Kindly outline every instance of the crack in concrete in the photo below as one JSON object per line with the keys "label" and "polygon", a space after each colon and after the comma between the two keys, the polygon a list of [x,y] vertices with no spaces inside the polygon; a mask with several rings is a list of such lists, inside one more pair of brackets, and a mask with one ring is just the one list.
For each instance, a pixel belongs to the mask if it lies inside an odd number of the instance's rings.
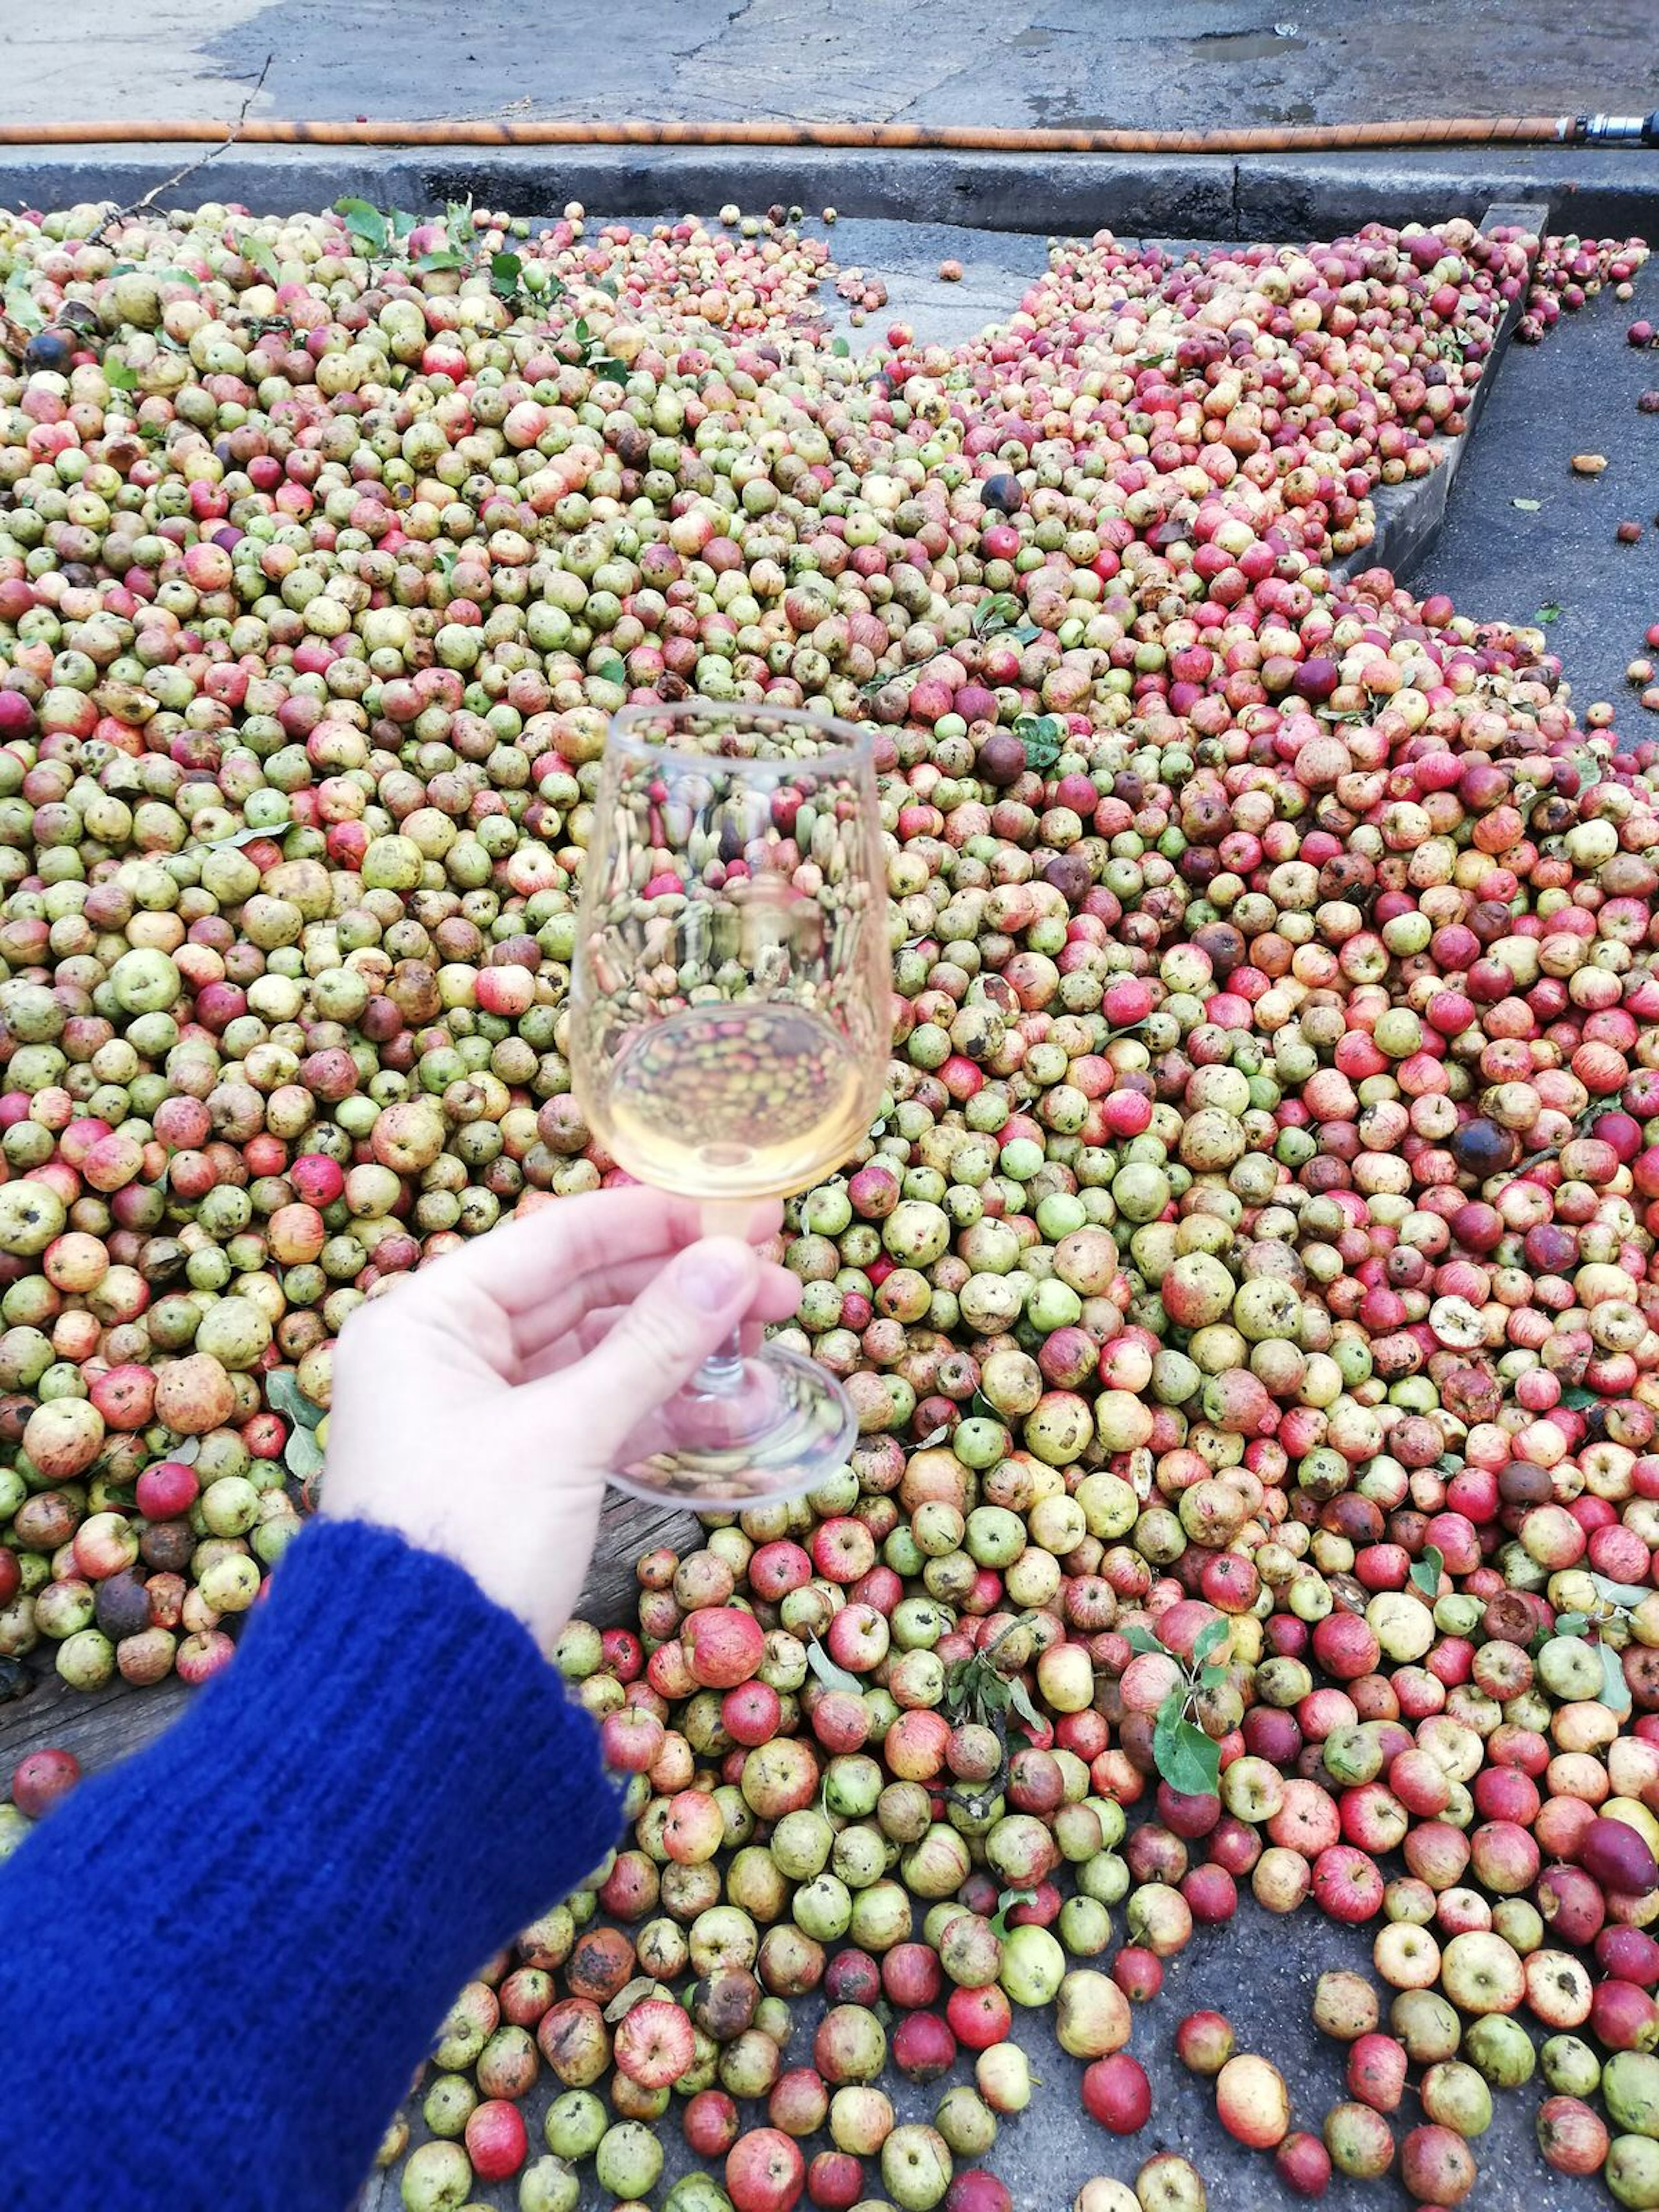
{"label": "crack in concrete", "polygon": [[730,11],[724,24],[690,48],[681,51],[676,57],[680,66],[698,61],[712,48],[720,44],[730,33],[732,28],[756,4],[756,0],[740,0],[740,4]]}

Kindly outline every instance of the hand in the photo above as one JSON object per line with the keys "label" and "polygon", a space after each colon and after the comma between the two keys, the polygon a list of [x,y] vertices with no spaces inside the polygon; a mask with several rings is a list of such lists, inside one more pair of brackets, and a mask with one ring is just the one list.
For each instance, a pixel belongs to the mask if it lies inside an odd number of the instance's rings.
{"label": "hand", "polygon": [[[374,1522],[459,1564],[549,1651],[573,1610],[592,1556],[608,1469],[650,1448],[629,1443],[735,1327],[783,1319],[793,1312],[800,1287],[793,1276],[730,1236],[701,1240],[698,1207],[641,1188],[556,1200],[444,1257],[353,1312],[337,1346],[322,1511]],[[757,1207],[747,1225],[761,1239],[777,1230],[779,1208]]]}

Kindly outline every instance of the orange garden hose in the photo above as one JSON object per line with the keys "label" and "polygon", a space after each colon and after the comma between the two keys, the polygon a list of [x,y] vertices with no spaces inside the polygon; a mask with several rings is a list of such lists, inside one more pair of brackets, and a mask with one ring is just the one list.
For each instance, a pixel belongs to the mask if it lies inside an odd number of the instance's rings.
{"label": "orange garden hose", "polygon": [[580,148],[605,145],[957,151],[992,154],[1218,155],[1354,151],[1424,147],[1519,145],[1641,146],[1659,143],[1659,114],[1646,116],[1448,118],[1336,125],[1300,125],[1190,131],[1034,129],[763,120],[695,122],[541,120],[382,121],[295,120],[249,117],[234,125],[202,118],[105,120],[0,125],[0,146],[23,147],[176,143],[383,147],[508,147]]}

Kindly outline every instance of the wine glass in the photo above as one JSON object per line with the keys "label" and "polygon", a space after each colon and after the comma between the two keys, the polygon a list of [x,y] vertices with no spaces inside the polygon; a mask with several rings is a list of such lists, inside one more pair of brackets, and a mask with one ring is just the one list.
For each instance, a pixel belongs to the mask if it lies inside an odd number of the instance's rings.
{"label": "wine glass", "polygon": [[[867,732],[804,710],[699,700],[629,707],[612,717],[586,849],[572,986],[571,1063],[576,1097],[599,1143],[636,1180],[702,1201],[706,1230],[740,1232],[753,1200],[800,1192],[844,1163],[866,1134],[884,1089],[890,1033],[888,909],[872,756]],[[820,1364],[775,1344],[746,1350],[737,1334],[667,1406],[641,1451],[612,1478],[637,1496],[685,1496],[705,1508],[787,1498],[814,1487],[846,1459],[857,1428],[845,1390]]]}

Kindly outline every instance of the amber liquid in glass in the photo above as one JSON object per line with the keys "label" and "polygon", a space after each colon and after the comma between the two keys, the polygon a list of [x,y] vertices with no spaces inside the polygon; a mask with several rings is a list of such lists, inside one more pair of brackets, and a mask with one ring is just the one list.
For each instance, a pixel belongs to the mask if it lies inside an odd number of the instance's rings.
{"label": "amber liquid in glass", "polygon": [[839,1028],[793,1003],[758,1001],[696,1006],[642,1027],[618,1053],[603,1095],[593,1101],[599,1137],[626,1172],[654,1187],[704,1200],[727,1201],[791,1194],[845,1163],[866,1134],[870,1103],[869,1066]]}

